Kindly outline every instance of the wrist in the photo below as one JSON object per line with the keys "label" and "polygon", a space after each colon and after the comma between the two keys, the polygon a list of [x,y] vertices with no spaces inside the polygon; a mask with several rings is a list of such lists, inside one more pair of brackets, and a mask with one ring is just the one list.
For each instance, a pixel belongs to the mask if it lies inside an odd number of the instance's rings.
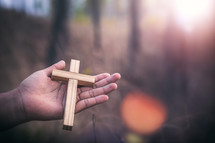
{"label": "wrist", "polygon": [[0,95],[0,121],[1,119],[0,126],[0,130],[2,130],[18,125],[18,124],[26,122],[27,120],[25,113],[23,109],[24,109],[22,105],[22,100],[21,95],[18,88],[17,88],[8,92],[2,93]]}
{"label": "wrist", "polygon": [[15,90],[16,94],[15,94],[14,98],[17,103],[16,102],[18,111],[20,113],[20,117],[21,116],[23,121],[25,122],[29,121],[27,112],[24,102],[24,96],[22,91],[20,87],[19,85]]}

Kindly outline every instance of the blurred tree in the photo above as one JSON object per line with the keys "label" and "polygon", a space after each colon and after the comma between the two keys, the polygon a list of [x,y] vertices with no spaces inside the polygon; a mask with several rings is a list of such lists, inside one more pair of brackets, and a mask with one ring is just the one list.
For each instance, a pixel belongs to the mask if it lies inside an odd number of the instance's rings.
{"label": "blurred tree", "polygon": [[[209,111],[207,111],[209,114],[207,118],[211,120],[208,121],[207,129],[205,132],[207,133],[206,140],[204,141],[209,142],[215,142],[215,136],[214,138],[215,130],[215,103],[214,105],[215,97],[215,77],[215,13],[214,15],[215,9],[215,1],[213,1],[213,9],[211,17],[211,21],[209,22],[208,22],[207,26],[208,30],[210,33],[209,40],[208,38],[209,44],[208,57],[205,58],[208,58],[207,63],[209,66],[206,72],[207,76],[211,79],[211,85],[208,86],[208,88],[210,96],[207,95],[208,100],[210,100],[206,102],[208,103],[206,104],[211,105],[209,109]],[[211,88],[211,92],[210,90]]]}
{"label": "blurred tree", "polygon": [[95,49],[100,49],[101,47],[101,28],[100,21],[100,17],[101,9],[100,11],[101,5],[101,0],[91,0],[89,1],[90,3],[91,10],[93,23],[94,33],[94,45]]}
{"label": "blurred tree", "polygon": [[25,0],[12,0],[11,2],[12,8],[18,11],[24,12],[25,6]]}
{"label": "blurred tree", "polygon": [[38,12],[41,11],[42,7],[42,3],[41,0],[38,0],[34,1],[34,10],[36,13],[40,13]]}
{"label": "blurred tree", "polygon": [[[186,104],[187,84],[187,74],[186,67],[187,61],[186,40],[185,38],[186,36],[183,30],[177,26],[175,25],[177,25],[174,19],[170,16],[166,32],[164,43],[164,52],[165,58],[164,62],[166,71],[165,70],[164,85],[164,96],[166,99],[167,103],[174,104],[173,101],[177,101],[178,102],[182,100],[184,104]],[[174,110],[172,111],[176,113],[175,110],[177,109],[169,108]]]}
{"label": "blurred tree", "polygon": [[53,0],[53,14],[54,12],[53,19],[52,28],[50,37],[50,41],[48,51],[48,59],[47,61],[48,65],[53,64],[57,59],[56,60],[57,54],[57,48],[60,48],[61,50],[65,49],[68,44],[69,38],[69,34],[67,24],[68,19],[68,15],[70,0]]}
{"label": "blurred tree", "polygon": [[135,65],[135,60],[136,54],[138,51],[140,47],[139,42],[139,30],[140,32],[138,24],[139,22],[139,0],[130,0],[130,20],[131,24],[129,25],[131,25],[130,29],[131,28],[129,49],[129,56],[128,54],[129,60],[129,65],[128,69],[129,73],[132,73],[134,69]]}

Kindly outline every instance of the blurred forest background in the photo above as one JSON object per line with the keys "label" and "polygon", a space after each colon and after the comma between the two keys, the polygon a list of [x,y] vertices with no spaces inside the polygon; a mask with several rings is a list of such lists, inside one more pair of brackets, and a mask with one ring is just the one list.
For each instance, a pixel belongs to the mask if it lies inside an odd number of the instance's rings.
{"label": "blurred forest background", "polygon": [[[71,58],[81,60],[80,72],[93,75],[105,72],[113,73],[118,71],[123,76],[119,83],[118,90],[110,94],[110,100],[106,103],[81,112],[75,116],[75,124],[72,132],[62,130],[62,120],[56,121],[34,121],[26,123],[0,133],[0,142],[41,142],[64,143],[71,142],[76,143],[80,142],[109,143],[168,143],[215,142],[215,17],[215,2],[211,0],[0,0],[0,92],[8,91],[18,86],[20,82],[32,73],[48,66],[62,59],[67,62],[67,70]],[[123,111],[122,103],[128,95],[132,97],[136,92],[154,99],[164,106],[167,114],[155,132],[147,134],[135,131],[135,127],[146,121],[139,122],[131,121],[137,125],[131,128],[120,113],[130,114],[129,110]],[[137,108],[137,117],[143,118],[147,117],[160,118],[151,114],[143,113],[141,108]],[[160,109],[155,109],[157,113]]]}

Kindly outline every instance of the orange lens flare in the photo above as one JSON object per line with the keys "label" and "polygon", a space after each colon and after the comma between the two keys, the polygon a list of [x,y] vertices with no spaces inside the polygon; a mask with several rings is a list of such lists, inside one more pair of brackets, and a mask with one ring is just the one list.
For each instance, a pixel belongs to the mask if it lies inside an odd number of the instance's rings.
{"label": "orange lens flare", "polygon": [[158,130],[162,125],[166,119],[167,114],[166,109],[166,107],[158,100],[146,94],[138,92],[132,92],[127,95],[124,99],[121,106],[121,115],[124,122],[128,128],[137,133],[146,135],[151,134]]}

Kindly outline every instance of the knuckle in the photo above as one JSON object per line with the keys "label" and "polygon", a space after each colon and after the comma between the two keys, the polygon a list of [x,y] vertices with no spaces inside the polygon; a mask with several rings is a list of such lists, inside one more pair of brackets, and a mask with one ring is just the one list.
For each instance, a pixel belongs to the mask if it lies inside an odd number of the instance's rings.
{"label": "knuckle", "polygon": [[89,107],[89,100],[87,98],[85,101],[84,99],[85,107]]}
{"label": "knuckle", "polygon": [[90,97],[94,97],[94,92],[95,91],[91,90],[87,93],[89,93]]}
{"label": "knuckle", "polygon": [[95,82],[94,87],[94,88],[98,88],[98,86]]}

